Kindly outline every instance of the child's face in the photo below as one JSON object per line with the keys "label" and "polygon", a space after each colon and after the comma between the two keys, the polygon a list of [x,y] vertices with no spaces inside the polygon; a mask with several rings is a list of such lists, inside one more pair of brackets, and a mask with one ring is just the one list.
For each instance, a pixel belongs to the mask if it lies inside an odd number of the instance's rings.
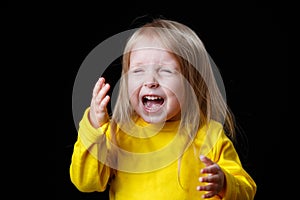
{"label": "child's face", "polygon": [[130,65],[128,73],[128,90],[130,97],[130,101],[137,114],[147,122],[152,123],[160,123],[169,120],[176,120],[180,119],[180,113],[181,107],[180,102],[182,102],[183,96],[183,82],[179,64],[175,58],[174,55],[164,50],[152,48],[149,48],[132,51],[130,58]]}

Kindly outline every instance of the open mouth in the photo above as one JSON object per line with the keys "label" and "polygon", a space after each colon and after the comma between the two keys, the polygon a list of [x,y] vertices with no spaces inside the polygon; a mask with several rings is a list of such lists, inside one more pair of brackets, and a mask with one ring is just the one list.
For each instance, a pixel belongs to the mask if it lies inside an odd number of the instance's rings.
{"label": "open mouth", "polygon": [[142,97],[142,102],[144,106],[145,109],[150,112],[154,112],[160,109],[164,103],[164,98],[160,96],[154,95],[146,95]]}

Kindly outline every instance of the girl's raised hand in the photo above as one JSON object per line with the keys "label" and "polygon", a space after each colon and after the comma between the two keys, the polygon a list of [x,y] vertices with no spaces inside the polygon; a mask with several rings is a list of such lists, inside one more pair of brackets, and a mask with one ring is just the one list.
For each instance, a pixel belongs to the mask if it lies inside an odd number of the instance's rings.
{"label": "girl's raised hand", "polygon": [[98,128],[108,121],[109,118],[107,110],[107,106],[110,99],[110,98],[107,94],[111,86],[107,83],[105,83],[105,79],[102,77],[100,77],[95,86],[93,90],[92,98],[90,106],[89,116],[89,120],[90,122],[94,128]]}
{"label": "girl's raised hand", "polygon": [[216,195],[220,195],[225,187],[226,180],[225,179],[225,175],[221,168],[220,168],[218,164],[215,163],[207,157],[205,156],[200,156],[200,160],[204,163],[206,167],[202,169],[201,168],[201,173],[204,174],[208,174],[208,176],[200,177],[198,181],[208,183],[207,185],[203,186],[199,186],[198,185],[197,190],[202,191],[207,191],[207,193],[203,195],[203,198],[210,198]]}

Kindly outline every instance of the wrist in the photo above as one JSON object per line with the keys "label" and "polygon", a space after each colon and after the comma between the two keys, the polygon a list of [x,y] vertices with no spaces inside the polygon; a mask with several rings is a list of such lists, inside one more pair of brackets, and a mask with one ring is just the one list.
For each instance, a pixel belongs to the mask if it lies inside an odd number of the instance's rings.
{"label": "wrist", "polygon": [[222,199],[225,195],[226,189],[226,184],[227,186],[226,181],[226,177],[224,173],[224,180],[222,190],[216,195],[218,196]]}

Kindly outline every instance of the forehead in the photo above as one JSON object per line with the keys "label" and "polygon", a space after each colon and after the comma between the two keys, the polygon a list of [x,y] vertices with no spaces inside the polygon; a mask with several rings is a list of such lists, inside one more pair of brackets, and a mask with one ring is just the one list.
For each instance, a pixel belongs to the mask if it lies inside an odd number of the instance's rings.
{"label": "forehead", "polygon": [[158,48],[139,48],[141,49],[136,49],[131,52],[130,57],[130,62],[131,64],[146,63],[172,63],[176,62],[176,58],[173,53],[170,52],[164,49]]}
{"label": "forehead", "polygon": [[172,48],[167,40],[157,36],[156,34],[140,34],[131,44],[129,56],[129,67],[143,65],[157,64],[158,65],[172,65],[177,68],[180,68],[179,63],[178,57],[169,49],[173,49]]}

